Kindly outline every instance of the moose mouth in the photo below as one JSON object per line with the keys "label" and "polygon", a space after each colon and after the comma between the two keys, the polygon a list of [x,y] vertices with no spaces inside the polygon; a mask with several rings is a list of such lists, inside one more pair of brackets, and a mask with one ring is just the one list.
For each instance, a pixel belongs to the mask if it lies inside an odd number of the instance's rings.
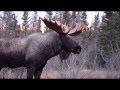
{"label": "moose mouth", "polygon": [[80,54],[80,50],[73,50],[72,52],[75,54]]}
{"label": "moose mouth", "polygon": [[74,54],[80,54],[81,50],[81,47],[75,47],[75,48],[71,50]]}

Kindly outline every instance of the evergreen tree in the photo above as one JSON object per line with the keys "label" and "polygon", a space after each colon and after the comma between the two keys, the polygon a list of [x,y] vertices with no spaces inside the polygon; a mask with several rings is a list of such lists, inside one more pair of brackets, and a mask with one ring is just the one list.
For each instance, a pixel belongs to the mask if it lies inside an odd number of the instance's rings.
{"label": "evergreen tree", "polygon": [[76,20],[76,22],[80,22],[81,20],[82,12],[81,11],[77,11]]}
{"label": "evergreen tree", "polygon": [[38,15],[37,11],[34,11],[31,22],[31,26],[34,28],[31,29],[37,31],[38,27]]}
{"label": "evergreen tree", "polygon": [[29,16],[28,18],[29,14],[29,11],[24,11],[22,19],[23,19],[23,23],[22,23],[25,28],[25,36],[26,34],[27,29],[29,26],[28,21],[29,23]]}
{"label": "evergreen tree", "polygon": [[81,20],[83,24],[88,25],[87,19],[87,15],[86,11],[83,11],[81,16]]}
{"label": "evergreen tree", "polygon": [[76,16],[76,11],[72,11],[72,16],[70,17],[74,20],[75,19],[77,15]]}
{"label": "evergreen tree", "polygon": [[11,11],[4,11],[4,14],[3,19],[6,24],[6,29],[9,30],[15,30],[17,22],[15,14]]}
{"label": "evergreen tree", "polygon": [[3,25],[4,27],[5,23],[2,16],[0,14],[0,29],[3,30]]}
{"label": "evergreen tree", "polygon": [[4,11],[3,15],[2,20],[4,24],[3,24],[5,28],[5,37],[10,38],[11,38],[15,37],[16,33],[17,20],[15,14],[11,11]]}
{"label": "evergreen tree", "polygon": [[[80,22],[83,24],[81,25],[87,26],[88,24],[87,19],[87,15],[86,11],[81,11],[83,12],[79,12],[79,14]],[[92,32],[90,31],[84,31],[81,35],[83,39],[83,43],[86,41],[84,40],[89,38],[89,35],[90,37]]]}
{"label": "evergreen tree", "polygon": [[61,21],[62,19],[62,15],[61,11],[56,11],[56,13],[54,17],[53,16],[53,20]]}
{"label": "evergreen tree", "polygon": [[41,19],[39,17],[38,22],[38,29],[36,30],[40,31],[41,25]]}
{"label": "evergreen tree", "polygon": [[101,26],[102,32],[99,33],[98,45],[97,43],[97,45],[103,57],[107,58],[111,58],[110,57],[113,53],[117,52],[120,47],[120,23],[119,18],[120,20],[120,16],[119,12],[115,11],[116,12],[110,11],[105,11],[104,14],[105,12],[105,16],[103,16]]}
{"label": "evergreen tree", "polygon": [[64,11],[62,12],[63,14],[62,23],[65,24],[65,22],[68,26],[71,22],[71,15],[69,11]]}
{"label": "evergreen tree", "polygon": [[96,16],[95,14],[95,18],[92,26],[96,27],[95,28],[99,27],[100,21],[99,16],[99,12]]}
{"label": "evergreen tree", "polygon": [[38,20],[38,15],[37,11],[34,11],[33,24],[33,28],[38,27],[38,21],[37,18]]}
{"label": "evergreen tree", "polygon": [[17,25],[18,22],[16,18],[18,18],[14,15],[16,14],[13,14],[13,23],[12,21],[13,25],[13,29],[16,29]]}
{"label": "evergreen tree", "polygon": [[52,11],[46,11],[47,15],[46,15],[49,20],[53,19],[52,18],[52,14],[53,15]]}

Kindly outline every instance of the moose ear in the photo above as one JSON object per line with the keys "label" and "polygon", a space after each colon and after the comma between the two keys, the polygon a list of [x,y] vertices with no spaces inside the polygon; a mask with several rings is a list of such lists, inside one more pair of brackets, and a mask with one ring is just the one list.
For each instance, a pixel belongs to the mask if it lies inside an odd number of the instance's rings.
{"label": "moose ear", "polygon": [[61,61],[65,60],[69,57],[71,52],[69,52],[64,50],[63,49],[59,55],[59,57]]}

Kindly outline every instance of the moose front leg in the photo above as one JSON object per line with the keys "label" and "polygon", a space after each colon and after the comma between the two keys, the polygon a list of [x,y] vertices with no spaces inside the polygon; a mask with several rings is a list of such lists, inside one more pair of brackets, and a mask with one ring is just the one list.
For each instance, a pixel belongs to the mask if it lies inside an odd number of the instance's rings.
{"label": "moose front leg", "polygon": [[42,70],[44,69],[38,69],[40,70],[37,69],[34,75],[35,80],[36,79],[40,79],[41,78]]}
{"label": "moose front leg", "polygon": [[41,77],[41,76],[44,66],[47,64],[45,63],[43,64],[39,67],[37,68],[34,74],[34,78],[36,79],[40,79]]}
{"label": "moose front leg", "polygon": [[36,67],[34,66],[31,66],[27,67],[27,79],[33,79],[33,76],[36,70]]}

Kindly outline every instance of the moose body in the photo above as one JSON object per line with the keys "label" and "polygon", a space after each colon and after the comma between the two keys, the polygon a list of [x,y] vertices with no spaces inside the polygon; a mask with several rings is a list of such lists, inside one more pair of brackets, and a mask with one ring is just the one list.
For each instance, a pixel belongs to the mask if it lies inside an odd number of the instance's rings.
{"label": "moose body", "polygon": [[[7,39],[0,39],[0,69],[4,67],[14,68],[21,67],[26,67],[27,69],[27,78],[32,78],[34,73],[34,77],[37,78],[39,78],[42,72],[43,67],[45,66],[47,62],[50,58],[59,54],[62,50],[62,43],[61,39],[66,36],[61,37],[55,32],[50,32],[43,35],[42,35],[39,33],[35,33],[26,37],[27,38],[18,38],[9,40]],[[65,43],[67,44],[66,41]]]}
{"label": "moose body", "polygon": [[[59,45],[60,47],[60,41],[56,34],[52,34],[55,32],[52,33],[49,33],[44,35],[38,34],[40,33],[35,33],[25,38],[18,38],[9,40],[4,39],[0,39],[0,67],[7,67],[7,66],[11,68],[13,67],[13,68],[21,66],[29,66],[27,65],[28,61],[30,63],[33,58],[37,60],[36,61],[34,61],[34,65],[36,62],[37,61],[41,62],[40,58],[41,59],[48,59],[53,56],[57,54],[60,50]],[[56,50],[55,54],[54,51],[54,50]],[[36,59],[40,59],[38,60]]]}
{"label": "moose body", "polygon": [[[55,30],[48,33],[43,34],[45,35],[38,33],[34,33],[24,38],[6,39],[0,39],[0,69],[2,69],[4,67],[14,68],[21,67],[26,67],[27,69],[27,77],[28,79],[32,79],[34,75],[35,78],[40,78],[42,71],[48,60],[53,57],[59,55],[61,59],[65,59],[68,58],[71,52],[75,54],[79,54],[81,50],[81,49],[80,45],[70,38],[67,34],[71,35],[75,35],[82,32],[80,31],[82,30],[78,30],[78,27],[74,29],[78,31],[76,31],[71,33],[66,32],[68,33],[62,31],[62,27],[57,24],[47,20],[48,19],[42,19],[46,26],[53,30]],[[71,28],[71,27],[70,28],[66,28],[69,32]]]}

